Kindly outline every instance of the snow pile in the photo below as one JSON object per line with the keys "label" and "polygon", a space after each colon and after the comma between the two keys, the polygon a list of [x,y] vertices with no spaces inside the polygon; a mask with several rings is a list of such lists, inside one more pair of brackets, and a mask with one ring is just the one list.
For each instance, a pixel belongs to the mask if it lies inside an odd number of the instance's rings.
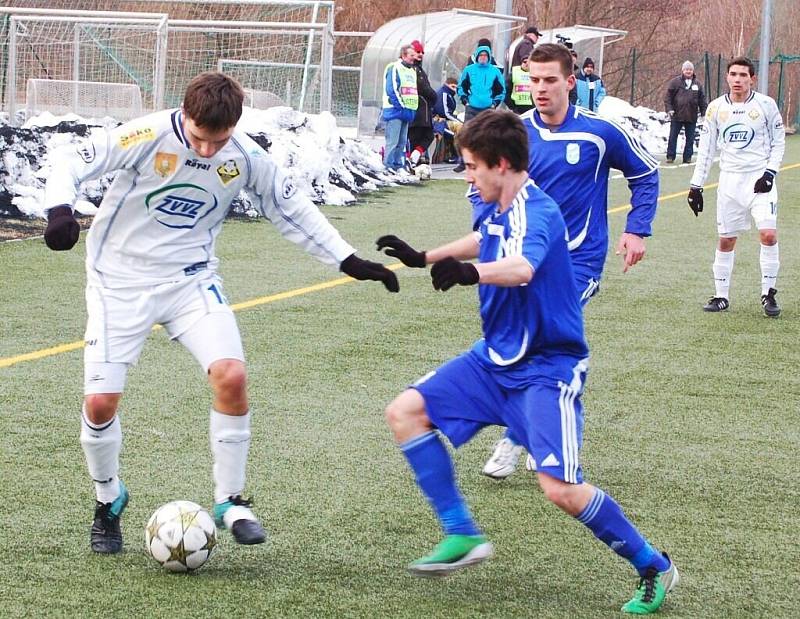
{"label": "snow pile", "polygon": [[[631,135],[635,136],[650,153],[657,156],[666,153],[670,127],[669,117],[666,112],[657,112],[651,109],[640,106],[635,107],[624,101],[615,97],[608,96],[603,99],[598,109],[598,113],[602,116],[613,120],[624,127]],[[681,134],[678,139],[678,145],[677,150],[680,154],[683,150],[684,136]]]}
{"label": "snow pile", "polygon": [[[419,182],[412,176],[395,174],[386,170],[378,154],[359,141],[346,139],[340,135],[334,117],[327,112],[311,115],[282,107],[263,110],[245,108],[241,123],[244,130],[281,164],[292,169],[299,189],[318,204],[347,204],[355,201],[357,194],[393,184]],[[21,128],[12,127],[0,118],[0,215],[41,217],[44,184],[60,147],[78,142],[94,131],[118,124],[112,119],[85,119],[73,114],[58,117],[45,113],[27,121]],[[76,211],[92,215],[114,175],[108,175],[83,185]],[[232,207],[237,214],[255,215],[249,198],[243,191]]]}

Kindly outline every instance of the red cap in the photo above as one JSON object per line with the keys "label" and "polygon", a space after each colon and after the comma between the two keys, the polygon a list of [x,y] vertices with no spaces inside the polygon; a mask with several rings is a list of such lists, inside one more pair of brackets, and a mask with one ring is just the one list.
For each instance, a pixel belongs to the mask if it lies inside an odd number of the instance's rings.
{"label": "red cap", "polygon": [[422,44],[419,40],[416,40],[412,41],[410,45],[411,45],[415,52],[420,53],[424,53],[424,48]]}

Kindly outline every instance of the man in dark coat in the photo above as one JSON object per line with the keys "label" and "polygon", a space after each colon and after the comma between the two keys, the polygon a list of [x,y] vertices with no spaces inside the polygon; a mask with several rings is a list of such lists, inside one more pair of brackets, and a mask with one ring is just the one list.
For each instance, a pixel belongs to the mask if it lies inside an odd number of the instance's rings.
{"label": "man in dark coat", "polygon": [[511,63],[511,67],[520,66],[523,58],[528,58],[533,49],[537,43],[541,34],[536,26],[531,26],[527,28],[523,37],[515,47]]}
{"label": "man in dark coat", "polygon": [[410,161],[415,166],[426,154],[428,149],[434,138],[432,123],[432,109],[436,102],[437,97],[436,92],[432,87],[428,77],[422,66],[424,55],[424,47],[420,41],[416,40],[410,44],[415,50],[417,57],[414,68],[417,74],[417,90],[419,98],[419,104],[414,118],[409,125],[408,137],[411,146]]}
{"label": "man in dark coat", "polygon": [[682,128],[685,133],[685,144],[683,152],[683,163],[690,163],[693,155],[694,140],[698,115],[704,116],[706,112],[707,102],[702,86],[697,80],[692,62],[686,60],[682,66],[682,73],[669,81],[664,100],[666,111],[670,117],[670,132],[667,149],[667,163],[673,163],[676,157],[677,139]]}

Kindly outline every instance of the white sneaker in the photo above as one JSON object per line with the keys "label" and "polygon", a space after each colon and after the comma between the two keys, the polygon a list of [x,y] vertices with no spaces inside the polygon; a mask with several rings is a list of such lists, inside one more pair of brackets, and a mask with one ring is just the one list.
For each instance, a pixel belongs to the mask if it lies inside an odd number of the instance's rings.
{"label": "white sneaker", "polygon": [[483,468],[483,474],[496,479],[503,479],[511,475],[516,469],[518,461],[523,451],[523,447],[514,443],[509,439],[504,437],[496,444],[494,452]]}

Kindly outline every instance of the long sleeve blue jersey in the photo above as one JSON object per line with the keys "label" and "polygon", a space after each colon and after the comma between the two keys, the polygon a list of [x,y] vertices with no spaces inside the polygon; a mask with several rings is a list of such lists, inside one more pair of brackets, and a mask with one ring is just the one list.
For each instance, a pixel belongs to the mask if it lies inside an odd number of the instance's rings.
{"label": "long sleeve blue jersey", "polygon": [[[627,180],[632,196],[625,231],[645,237],[652,234],[652,222],[655,216],[659,189],[658,163],[635,138],[614,122],[583,109],[570,106],[564,123],[555,131],[551,131],[542,121],[537,111],[532,110],[521,117],[528,133],[529,145],[529,174],[533,181],[558,204],[567,224],[568,244],[573,264],[588,268],[597,274],[598,280],[602,272],[608,247],[608,181],[611,168],[620,170]],[[487,208],[475,191],[470,191],[467,195],[473,206],[473,223],[477,221]]]}

